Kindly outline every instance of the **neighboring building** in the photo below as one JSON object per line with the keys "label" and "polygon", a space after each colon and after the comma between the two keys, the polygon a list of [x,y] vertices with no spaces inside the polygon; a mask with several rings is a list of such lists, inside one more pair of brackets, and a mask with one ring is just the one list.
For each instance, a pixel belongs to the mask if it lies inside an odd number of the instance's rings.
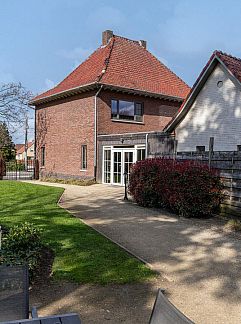
{"label": "neighboring building", "polygon": [[[15,145],[16,153],[16,160],[21,160],[21,161],[25,160],[25,144],[17,144]],[[32,141],[30,142],[28,142],[27,157],[28,160],[33,160],[34,158],[34,142]]]}
{"label": "neighboring building", "polygon": [[241,59],[226,54],[219,51],[215,51],[195,83],[190,93],[172,122],[166,127],[165,131],[169,133],[175,132],[175,137],[178,141],[177,152],[198,151],[209,151],[209,141],[210,137],[214,137],[214,151],[241,151]]}
{"label": "neighboring building", "polygon": [[40,174],[59,177],[94,178],[103,183],[123,184],[123,172],[128,171],[132,163],[145,157],[146,141],[146,136],[149,132],[162,131],[176,113],[190,90],[188,86],[147,50],[145,41],[135,41],[114,35],[112,31],[105,31],[102,35],[102,44],[95,52],[60,83],[54,88],[34,98],[30,103],[36,107],[36,155],[40,162]]}

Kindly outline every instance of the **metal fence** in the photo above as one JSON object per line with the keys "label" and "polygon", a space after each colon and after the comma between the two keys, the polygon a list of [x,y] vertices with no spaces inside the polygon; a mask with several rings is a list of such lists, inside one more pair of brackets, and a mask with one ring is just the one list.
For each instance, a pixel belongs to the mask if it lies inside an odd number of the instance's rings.
{"label": "metal fence", "polygon": [[1,179],[4,180],[31,180],[35,178],[35,170],[36,164],[35,160],[29,160],[25,161],[19,160],[12,160],[14,161],[4,162],[3,160],[2,165],[3,163]]}

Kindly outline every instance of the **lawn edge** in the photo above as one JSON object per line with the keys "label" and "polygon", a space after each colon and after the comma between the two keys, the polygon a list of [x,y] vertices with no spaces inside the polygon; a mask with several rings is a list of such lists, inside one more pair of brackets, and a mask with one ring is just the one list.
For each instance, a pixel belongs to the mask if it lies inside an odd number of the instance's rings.
{"label": "lawn edge", "polygon": [[[66,211],[72,216],[78,219],[82,222],[87,226],[94,230],[96,232],[110,241],[114,244],[118,246],[126,252],[131,256],[143,263],[145,265],[156,274],[160,274],[161,273],[157,272],[151,264],[143,258],[131,251],[120,243],[117,242],[111,238],[107,235],[102,232],[91,225],[90,225],[81,218],[80,217],[76,217],[71,211],[61,206],[61,202],[62,196],[63,196],[66,189],[64,187],[64,190],[59,199],[57,203],[58,206]],[[163,277],[164,278],[169,281],[166,277],[165,275],[161,274]]]}

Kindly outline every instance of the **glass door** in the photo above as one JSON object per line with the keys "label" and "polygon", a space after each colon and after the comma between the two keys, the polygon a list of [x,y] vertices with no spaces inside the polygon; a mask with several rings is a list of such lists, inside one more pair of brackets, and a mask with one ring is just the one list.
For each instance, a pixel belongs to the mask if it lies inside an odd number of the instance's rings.
{"label": "glass door", "polygon": [[104,150],[103,161],[103,182],[117,185],[121,185],[124,186],[124,174],[126,171],[127,175],[127,181],[129,181],[129,177],[132,165],[136,160],[136,158],[135,149],[127,148],[105,148]]}
{"label": "glass door", "polygon": [[122,152],[120,151],[114,151],[113,154],[113,183],[116,184],[122,184]]}
{"label": "glass door", "polygon": [[[127,180],[129,183],[129,179],[130,171],[131,167],[134,161],[134,152],[132,151],[125,151],[123,152],[124,156],[124,172],[122,173],[127,173]],[[123,185],[124,183],[124,177],[123,179]]]}
{"label": "glass door", "polygon": [[103,169],[103,182],[106,183],[111,183],[111,149],[105,149],[104,152]]}

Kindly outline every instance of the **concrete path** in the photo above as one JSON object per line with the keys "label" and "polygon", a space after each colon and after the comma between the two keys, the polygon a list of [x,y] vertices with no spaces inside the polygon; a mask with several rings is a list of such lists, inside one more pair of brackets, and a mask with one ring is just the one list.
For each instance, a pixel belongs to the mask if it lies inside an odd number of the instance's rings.
{"label": "concrete path", "polygon": [[69,185],[56,185],[66,189],[60,201],[60,205],[100,232],[107,236],[150,264],[152,268],[161,273],[168,281],[167,292],[171,301],[196,323],[219,324],[223,323],[236,324],[241,323],[241,236],[228,233],[223,230],[222,222],[218,219],[206,220],[180,219],[169,213],[164,211],[148,209],[140,207],[131,202],[123,202],[124,188],[102,185],[94,185],[87,187],[81,187]]}

